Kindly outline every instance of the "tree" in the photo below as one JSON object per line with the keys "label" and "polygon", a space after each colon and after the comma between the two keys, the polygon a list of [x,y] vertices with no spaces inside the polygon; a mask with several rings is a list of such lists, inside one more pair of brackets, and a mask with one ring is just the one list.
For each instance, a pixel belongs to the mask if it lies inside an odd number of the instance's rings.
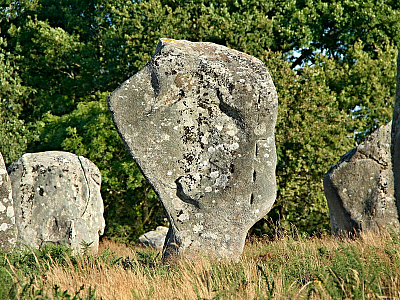
{"label": "tree", "polygon": [[144,1],[100,0],[23,0],[19,1],[3,0],[0,4],[0,37],[3,41],[0,56],[0,71],[4,70],[0,94],[8,103],[0,107],[4,131],[14,146],[0,145],[9,162],[25,151],[64,150],[88,157],[100,167],[103,178],[102,196],[106,204],[107,235],[133,242],[140,232],[164,223],[162,209],[150,188],[128,154],[114,128],[104,102],[106,95],[147,63],[161,37],[219,43],[262,59],[269,68],[279,94],[279,112],[276,134],[278,157],[277,175],[278,185],[278,197],[275,206],[269,215],[274,221],[280,220],[282,226],[296,225],[300,231],[329,230],[327,207],[322,188],[322,176],[343,155],[379,125],[391,119],[395,85],[395,59],[400,38],[400,2],[396,0],[287,0],[273,1],[239,0],[210,1],[200,0],[148,0]]}
{"label": "tree", "polygon": [[4,49],[7,42],[0,38],[0,121],[0,151],[3,155],[6,164],[8,164],[23,154],[27,147],[30,134],[28,127],[20,116],[22,109],[22,104],[21,104],[32,91],[28,88],[23,86],[20,78],[17,72],[17,68],[14,63],[15,57]]}

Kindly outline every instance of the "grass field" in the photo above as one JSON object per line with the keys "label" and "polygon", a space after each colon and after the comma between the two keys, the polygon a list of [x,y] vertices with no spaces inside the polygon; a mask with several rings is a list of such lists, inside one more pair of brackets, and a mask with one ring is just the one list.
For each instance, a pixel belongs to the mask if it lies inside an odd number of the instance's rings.
{"label": "grass field", "polygon": [[400,299],[400,233],[391,232],[379,235],[375,234],[364,234],[354,239],[335,239],[329,236],[321,237],[302,237],[295,233],[287,233],[273,239],[255,239],[247,241],[243,255],[239,262],[219,261],[200,256],[194,260],[183,260],[171,265],[162,265],[159,251],[132,246],[127,246],[107,241],[102,241],[98,255],[87,254],[78,256],[72,255],[70,250],[59,246],[49,246],[40,250],[28,250],[18,253],[8,254],[0,253],[0,299],[180,299]]}

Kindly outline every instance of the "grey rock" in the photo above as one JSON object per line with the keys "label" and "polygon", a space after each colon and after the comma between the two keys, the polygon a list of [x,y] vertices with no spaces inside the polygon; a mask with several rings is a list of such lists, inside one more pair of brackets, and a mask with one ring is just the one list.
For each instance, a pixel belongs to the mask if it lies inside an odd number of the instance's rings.
{"label": "grey rock", "polygon": [[354,233],[361,231],[378,231],[381,229],[391,227],[396,229],[399,225],[397,209],[394,193],[394,182],[390,149],[391,147],[391,121],[389,123],[379,128],[362,143],[344,155],[336,165],[331,168],[324,178],[324,190],[328,203],[330,215],[332,230],[335,235]]}
{"label": "grey rock", "polygon": [[[392,142],[391,140],[392,145],[391,150],[394,176],[395,196],[398,209],[400,214],[400,56],[398,54],[397,65],[397,84],[394,107],[392,123]],[[400,48],[398,53],[400,54]]]}
{"label": "grey rock", "polygon": [[103,203],[100,192],[101,176],[99,169],[90,161],[84,157],[65,152],[50,151],[48,152],[24,154],[21,158],[9,166],[8,170],[12,184],[15,215],[18,232],[18,242],[37,248],[46,243],[64,244],[80,252],[83,248],[81,243],[91,243],[92,252],[98,252],[99,235],[103,234],[105,223],[103,216]]}
{"label": "grey rock", "polygon": [[150,231],[140,236],[138,242],[141,244],[160,250],[162,250],[168,230],[168,227],[160,226],[158,226],[155,231]]}
{"label": "grey rock", "polygon": [[118,131],[136,162],[157,193],[166,211],[170,224],[163,255],[165,260],[170,256],[200,252],[235,259],[242,253],[247,232],[252,225],[269,212],[276,198],[276,181],[275,174],[276,158],[274,133],[278,103],[276,90],[268,70],[261,61],[244,53],[211,43],[197,43],[167,39],[161,39],[152,58],[144,68],[125,82],[108,97],[108,104]]}
{"label": "grey rock", "polygon": [[3,158],[2,154],[0,152],[0,250],[7,251],[12,250],[15,246],[17,235],[17,228],[15,223],[15,219],[13,203],[11,184],[6,168]]}

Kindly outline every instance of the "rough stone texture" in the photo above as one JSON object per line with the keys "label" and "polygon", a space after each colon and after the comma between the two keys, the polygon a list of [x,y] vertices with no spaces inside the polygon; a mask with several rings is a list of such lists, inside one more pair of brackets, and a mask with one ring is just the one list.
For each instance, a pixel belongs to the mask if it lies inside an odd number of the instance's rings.
{"label": "rough stone texture", "polygon": [[18,228],[18,241],[33,247],[39,247],[46,243],[65,244],[78,251],[82,250],[81,242],[92,243],[91,248],[96,253],[98,249],[99,235],[103,234],[105,223],[103,216],[103,203],[100,192],[101,176],[99,169],[90,161],[84,157],[65,152],[51,151],[47,152],[24,154],[21,158],[9,166],[8,170],[12,184],[16,223]]}
{"label": "rough stone texture", "polygon": [[168,227],[160,226],[158,226],[155,231],[150,231],[146,233],[139,237],[139,243],[140,243],[144,245],[152,247],[159,250],[162,250],[168,230]]}
{"label": "rough stone texture", "polygon": [[369,230],[378,231],[382,228],[393,227],[398,227],[399,223],[396,203],[394,196],[394,183],[390,147],[391,149],[391,121],[389,123],[379,128],[362,143],[344,155],[336,165],[331,168],[329,172],[325,175],[324,184],[325,195],[328,201],[332,230],[336,235]]}
{"label": "rough stone texture", "polygon": [[13,203],[11,184],[2,155],[0,152],[0,250],[6,251],[10,251],[14,248],[17,236],[17,228],[15,224],[15,219]]}
{"label": "rough stone texture", "polygon": [[259,60],[246,54],[213,43],[196,43],[167,39],[161,39],[152,58],[144,68],[125,82],[109,96],[108,101],[115,125],[131,154],[159,196],[171,223],[164,248],[164,259],[173,254],[191,253],[199,251],[235,259],[241,254],[248,229],[258,220],[268,213],[276,198],[276,183],[275,174],[276,158],[274,132],[278,105],[276,89],[265,65]]}
{"label": "rough stone texture", "polygon": [[[391,140],[392,145],[391,149],[392,157],[393,168],[394,178],[395,196],[399,214],[400,216],[400,56],[398,54],[397,67],[397,84],[395,100],[393,116],[392,123],[392,142]],[[400,49],[398,53],[400,54]]]}

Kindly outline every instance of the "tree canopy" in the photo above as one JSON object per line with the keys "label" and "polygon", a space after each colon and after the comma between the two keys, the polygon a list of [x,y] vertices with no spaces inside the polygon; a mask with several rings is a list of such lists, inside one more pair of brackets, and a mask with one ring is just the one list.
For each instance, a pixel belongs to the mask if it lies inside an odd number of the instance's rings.
{"label": "tree canopy", "polygon": [[[0,0],[0,148],[7,165],[25,152],[52,150],[65,150],[87,157],[100,168],[102,175],[102,193],[105,204],[106,235],[127,242],[135,241],[138,235],[165,222],[162,209],[155,195],[126,150],[113,125],[106,104],[106,95],[145,65],[153,53],[159,38],[165,37],[195,41],[209,41],[242,51],[261,59],[269,69],[279,94],[279,114],[276,128],[278,196],[274,208],[267,217],[283,226],[295,225],[300,231],[312,232],[330,229],[327,205],[323,193],[322,178],[332,165],[344,154],[380,125],[391,119],[395,92],[397,47],[400,39],[400,2],[396,0],[283,0],[276,1],[236,0],[213,1],[197,0],[149,0],[145,1],[99,0],[19,0]],[[268,222],[263,221],[254,226],[253,233],[265,233],[268,229]]]}

